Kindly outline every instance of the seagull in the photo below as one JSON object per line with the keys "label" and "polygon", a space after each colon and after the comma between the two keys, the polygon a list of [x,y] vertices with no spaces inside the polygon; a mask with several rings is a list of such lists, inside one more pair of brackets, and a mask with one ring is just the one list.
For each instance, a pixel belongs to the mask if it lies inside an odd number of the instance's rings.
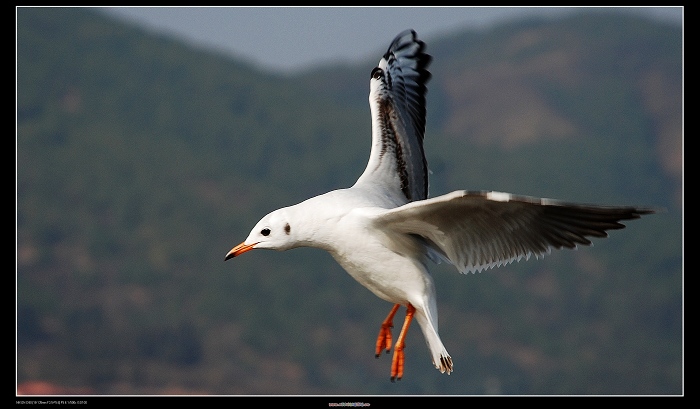
{"label": "seagull", "polygon": [[453,362],[438,333],[438,316],[435,285],[428,270],[429,262],[448,262],[462,273],[481,271],[525,258],[544,256],[552,250],[592,244],[588,237],[607,237],[607,230],[625,228],[619,221],[635,219],[655,211],[643,208],[576,204],[493,191],[456,191],[428,199],[428,168],[423,147],[426,118],[426,84],[431,77],[428,67],[432,59],[414,30],[405,30],[394,39],[376,67],[371,71],[369,100],[372,126],[372,138],[370,155],[366,168],[354,185],[348,188],[335,190],[269,213],[258,222],[245,240],[226,253],[225,261],[254,249],[272,249],[281,251],[304,246],[326,250],[357,281],[377,296],[394,305],[381,325],[375,348],[375,355],[391,352],[393,319],[401,305],[406,308],[404,323],[394,345],[391,366],[391,381],[400,380],[404,374],[405,338],[413,319],[417,321],[423,333],[433,364],[440,372],[450,374],[453,370]]}

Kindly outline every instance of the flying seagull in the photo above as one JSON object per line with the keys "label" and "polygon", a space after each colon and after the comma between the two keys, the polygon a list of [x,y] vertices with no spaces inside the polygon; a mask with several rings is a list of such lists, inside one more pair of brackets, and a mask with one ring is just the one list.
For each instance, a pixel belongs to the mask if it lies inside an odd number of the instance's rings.
{"label": "flying seagull", "polygon": [[412,30],[405,30],[394,39],[376,67],[371,71],[369,100],[372,126],[372,144],[368,164],[356,183],[350,188],[335,190],[269,213],[258,222],[243,243],[232,248],[225,256],[226,261],[254,249],[285,250],[303,246],[327,250],[352,277],[379,297],[395,305],[381,325],[375,348],[376,357],[391,350],[393,318],[401,305],[407,309],[404,324],[395,342],[391,368],[391,381],[402,378],[404,370],[404,339],[414,317],[423,332],[434,365],[442,373],[452,373],[453,361],[439,337],[435,287],[427,267],[429,261],[451,263],[462,273],[479,271],[533,256],[539,257],[556,249],[592,244],[588,237],[607,237],[606,230],[623,228],[622,220],[635,219],[653,210],[628,206],[620,207],[575,204],[492,191],[458,191],[428,199],[428,169],[423,148],[426,114],[426,84],[431,76],[427,68],[433,58],[425,53],[425,45]]}

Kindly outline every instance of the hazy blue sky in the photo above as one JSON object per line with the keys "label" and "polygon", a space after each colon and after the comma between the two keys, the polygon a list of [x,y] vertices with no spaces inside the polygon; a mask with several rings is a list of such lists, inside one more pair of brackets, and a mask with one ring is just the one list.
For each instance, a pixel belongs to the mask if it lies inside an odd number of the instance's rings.
{"label": "hazy blue sky", "polygon": [[[496,22],[532,15],[557,16],[592,8],[570,7],[102,7],[105,12],[154,30],[173,34],[194,44],[206,46],[254,63],[267,69],[281,72],[307,68],[315,64],[339,61],[357,61],[374,56],[383,51],[396,34],[406,28],[414,28],[424,40],[464,28],[487,27]],[[683,7],[626,7],[613,9],[636,13],[641,13],[681,24]]]}

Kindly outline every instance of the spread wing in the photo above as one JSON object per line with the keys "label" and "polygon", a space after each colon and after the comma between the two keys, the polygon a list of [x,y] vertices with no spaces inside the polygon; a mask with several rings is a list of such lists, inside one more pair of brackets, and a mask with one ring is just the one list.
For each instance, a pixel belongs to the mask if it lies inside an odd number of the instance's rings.
{"label": "spread wing", "polygon": [[542,199],[497,192],[477,192],[457,191],[449,194],[426,200],[411,203],[386,211],[374,217],[375,226],[390,232],[421,236],[430,248],[449,261],[462,272],[473,272],[509,263],[532,255],[539,256],[550,252],[552,248],[575,248],[578,244],[587,245],[592,244],[588,237],[607,237],[607,230],[625,228],[619,221],[639,218],[643,214],[653,213],[652,210],[633,207],[613,207],[590,205],[570,204],[549,199]]}
{"label": "spread wing", "polygon": [[431,77],[427,69],[432,57],[424,53],[425,44],[417,38],[415,31],[407,30],[396,36],[376,68],[371,72],[369,101],[372,117],[372,148],[367,168],[356,184],[372,184],[395,196],[400,196],[403,202],[426,199],[428,192],[428,170],[423,148],[426,117],[426,84]]}

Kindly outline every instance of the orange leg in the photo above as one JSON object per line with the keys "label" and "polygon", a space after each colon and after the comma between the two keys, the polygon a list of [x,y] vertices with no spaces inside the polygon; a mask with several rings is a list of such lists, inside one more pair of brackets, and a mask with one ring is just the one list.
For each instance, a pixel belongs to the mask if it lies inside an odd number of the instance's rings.
{"label": "orange leg", "polygon": [[382,350],[384,348],[388,354],[390,350],[392,342],[391,328],[393,328],[393,318],[395,314],[400,306],[400,304],[395,304],[389,314],[383,322],[380,329],[376,344],[376,352],[375,356],[378,358]]}
{"label": "orange leg", "polygon": [[394,353],[392,361],[391,376],[392,383],[396,379],[400,380],[403,375],[404,363],[405,359],[404,354],[404,341],[415,311],[415,308],[409,303],[407,306],[405,321],[394,348]]}

